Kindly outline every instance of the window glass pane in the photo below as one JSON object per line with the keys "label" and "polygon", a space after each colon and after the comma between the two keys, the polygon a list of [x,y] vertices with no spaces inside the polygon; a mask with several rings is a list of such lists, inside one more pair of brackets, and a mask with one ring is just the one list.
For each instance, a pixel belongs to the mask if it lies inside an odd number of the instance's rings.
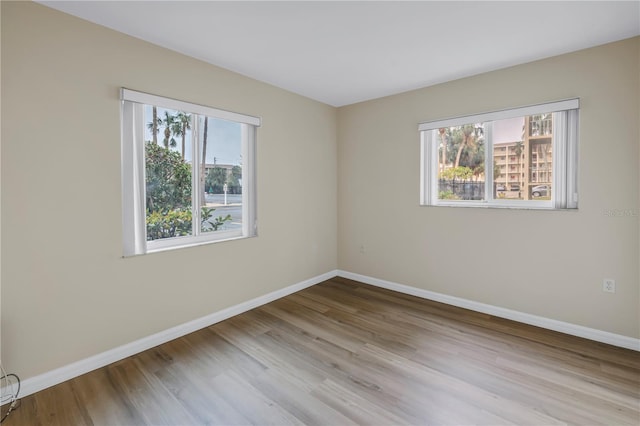
{"label": "window glass pane", "polygon": [[445,200],[485,200],[485,176],[484,172],[485,166],[485,143],[484,122],[466,125],[441,128],[434,131],[434,137],[438,144],[438,199]]}
{"label": "window glass pane", "polygon": [[525,164],[524,132],[525,128],[524,117],[511,118],[513,119],[498,120],[493,122],[492,132],[493,138],[493,152],[494,198],[499,199],[519,200],[523,199]]}
{"label": "window glass pane", "polygon": [[191,116],[182,112],[145,105],[144,110],[145,134],[146,224],[147,240],[153,240],[192,235],[192,168],[189,160],[191,153],[188,147],[191,136]]}
{"label": "window glass pane", "polygon": [[527,168],[526,195],[527,199],[551,200],[551,195],[553,162],[552,147],[552,133],[553,129],[552,122],[552,113],[543,114],[526,117],[528,132],[525,138],[525,143],[528,157],[527,162]]}
{"label": "window glass pane", "polygon": [[201,117],[200,123],[202,136],[198,144],[200,152],[201,165],[200,170],[200,188],[201,222],[199,231],[203,233],[225,230],[241,230],[243,218],[242,155],[242,135],[240,123],[209,117]]}
{"label": "window glass pane", "polygon": [[519,200],[551,200],[552,166],[552,113],[494,121],[492,125],[494,177],[494,198],[498,199]]}

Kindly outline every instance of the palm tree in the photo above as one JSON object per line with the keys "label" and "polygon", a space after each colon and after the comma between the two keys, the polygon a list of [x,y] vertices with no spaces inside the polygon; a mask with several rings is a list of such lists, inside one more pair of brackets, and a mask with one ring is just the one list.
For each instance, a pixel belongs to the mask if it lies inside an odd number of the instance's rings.
{"label": "palm tree", "polygon": [[514,148],[514,152],[515,152],[518,163],[518,186],[521,187],[525,183],[523,182],[522,181],[522,171],[527,169],[523,169],[522,163],[523,159],[522,158],[522,154],[524,150],[524,143],[523,141],[519,141],[515,143]]}
{"label": "palm tree", "polygon": [[148,129],[152,131],[153,142],[156,146],[157,144],[158,126],[162,124],[162,120],[158,118],[157,113],[157,107],[153,105],[152,110],[152,120],[151,122],[147,124]]}
{"label": "palm tree", "polygon": [[521,158],[520,158],[524,148],[524,145],[523,141],[519,141],[515,143],[514,148],[514,152],[515,152],[518,159],[519,162]]}
{"label": "palm tree", "polygon": [[171,130],[174,135],[182,138],[182,159],[185,160],[185,154],[186,136],[187,130],[191,130],[191,115],[180,111],[173,118],[173,122],[171,126]]}
{"label": "palm tree", "polygon": [[459,165],[462,152],[465,148],[476,148],[476,143],[479,138],[483,134],[483,130],[482,125],[478,124],[473,125],[469,124],[461,127],[462,136],[462,140],[458,149],[454,166],[456,169]]}
{"label": "palm tree", "polygon": [[206,154],[208,131],[208,123],[209,117],[205,116],[203,137],[202,160],[201,168],[200,171],[201,205],[204,206],[206,205],[205,198],[205,184],[206,162]]}
{"label": "palm tree", "polygon": [[176,146],[176,142],[172,135],[172,128],[175,122],[175,116],[171,115],[168,111],[164,111],[164,119],[159,119],[158,124],[164,127],[164,137],[163,142],[164,145],[168,150],[169,146],[174,147]]}

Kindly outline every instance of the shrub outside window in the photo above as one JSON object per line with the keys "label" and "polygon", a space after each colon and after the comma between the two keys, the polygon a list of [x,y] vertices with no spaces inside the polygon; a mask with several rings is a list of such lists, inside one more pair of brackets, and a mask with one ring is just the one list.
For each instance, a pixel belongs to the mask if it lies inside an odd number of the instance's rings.
{"label": "shrub outside window", "polygon": [[122,174],[123,196],[123,250],[125,256],[252,236],[256,236],[255,169],[255,134],[260,122],[258,118],[126,89],[122,89]]}
{"label": "shrub outside window", "polygon": [[558,209],[577,208],[577,165],[578,99],[422,123],[419,127],[421,134],[421,204],[439,206],[535,208],[544,209]]}

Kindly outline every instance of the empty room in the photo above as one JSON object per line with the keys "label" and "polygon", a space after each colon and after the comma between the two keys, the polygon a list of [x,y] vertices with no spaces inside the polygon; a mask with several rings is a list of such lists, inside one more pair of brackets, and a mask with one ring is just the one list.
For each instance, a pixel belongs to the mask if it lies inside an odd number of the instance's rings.
{"label": "empty room", "polygon": [[502,2],[431,2],[1,1],[1,90],[0,415],[3,425],[419,425],[516,424],[639,425],[640,413],[640,1]]}

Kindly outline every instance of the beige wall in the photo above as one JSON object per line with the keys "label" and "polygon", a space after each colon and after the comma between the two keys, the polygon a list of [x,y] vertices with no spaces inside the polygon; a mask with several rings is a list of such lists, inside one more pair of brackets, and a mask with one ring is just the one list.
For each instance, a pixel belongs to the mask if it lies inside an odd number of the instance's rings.
{"label": "beige wall", "polygon": [[[2,364],[25,379],[335,269],[336,265],[336,109],[32,3],[2,3]],[[121,255],[120,135],[119,92],[120,86],[262,117],[263,125],[258,132],[258,201],[259,237],[125,259]]]}
{"label": "beige wall", "polygon": [[[640,337],[638,246],[639,64],[640,37],[608,45],[459,80],[411,92],[340,108],[338,118],[338,254],[340,269],[446,294],[633,337]],[[581,98],[579,172],[580,198],[579,211],[541,211],[419,207],[419,122],[574,97]],[[606,294],[601,290],[604,277],[617,279],[617,294]],[[608,217],[606,210],[630,211],[637,216]]]}

